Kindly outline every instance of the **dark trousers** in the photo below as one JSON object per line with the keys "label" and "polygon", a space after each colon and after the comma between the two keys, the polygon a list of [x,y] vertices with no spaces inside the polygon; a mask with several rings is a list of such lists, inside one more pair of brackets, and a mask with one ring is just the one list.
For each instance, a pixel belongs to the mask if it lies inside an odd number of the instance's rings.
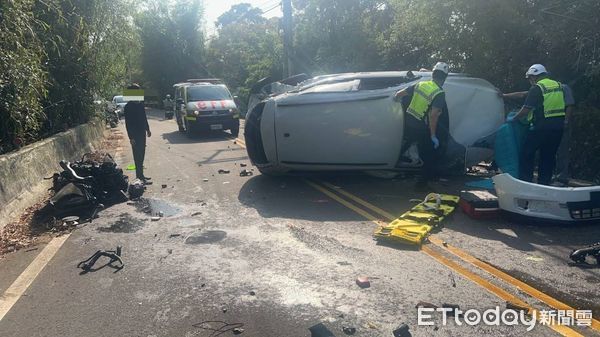
{"label": "dark trousers", "polygon": [[522,181],[533,182],[533,173],[534,169],[536,152],[539,150],[540,154],[540,161],[538,167],[538,184],[547,185],[551,183],[552,176],[556,163],[556,154],[562,138],[563,130],[532,130],[528,131],[523,148],[520,160],[519,176]]}
{"label": "dark trousers", "polygon": [[571,124],[565,125],[565,127],[560,145],[558,149],[557,156],[557,164],[556,171],[559,180],[563,181],[568,181],[570,174],[569,170],[570,160],[570,154],[571,132],[572,134]]}
{"label": "dark trousers", "polygon": [[429,128],[424,121],[419,120],[409,114],[406,113],[404,133],[404,143],[401,152],[401,156],[416,141],[419,153],[419,156],[423,162],[423,175],[422,180],[425,181],[432,179],[435,175],[435,171],[437,159],[436,152],[433,147],[433,144],[431,140]]}
{"label": "dark trousers", "polygon": [[144,178],[143,167],[145,157],[146,141],[146,135],[133,138],[134,142],[132,145],[132,149],[136,171],[136,178],[140,179]]}

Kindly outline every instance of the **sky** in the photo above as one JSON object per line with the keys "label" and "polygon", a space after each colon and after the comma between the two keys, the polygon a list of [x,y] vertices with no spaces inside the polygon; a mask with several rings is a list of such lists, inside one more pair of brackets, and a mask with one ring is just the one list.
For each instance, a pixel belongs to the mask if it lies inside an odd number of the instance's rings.
{"label": "sky", "polygon": [[[280,4],[280,0],[208,0],[204,0],[205,12],[205,27],[210,36],[214,29],[214,23],[220,15],[229,10],[233,5],[241,3],[249,3],[254,7],[260,8],[264,11],[273,9],[263,15],[268,18],[278,16],[278,17],[282,16],[281,8]],[[271,9],[275,7],[277,8]]]}

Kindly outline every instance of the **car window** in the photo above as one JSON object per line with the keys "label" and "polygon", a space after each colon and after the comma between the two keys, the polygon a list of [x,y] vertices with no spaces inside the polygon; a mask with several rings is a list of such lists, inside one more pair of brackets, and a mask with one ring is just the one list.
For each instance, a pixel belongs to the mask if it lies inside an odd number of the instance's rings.
{"label": "car window", "polygon": [[317,93],[348,92],[357,91],[359,87],[360,80],[356,79],[354,80],[346,81],[342,82],[330,83],[322,84],[313,86],[302,91],[302,93]]}
{"label": "car window", "polygon": [[221,86],[192,86],[188,88],[187,98],[189,102],[198,101],[205,101],[228,100],[232,99],[230,92],[225,87]]}

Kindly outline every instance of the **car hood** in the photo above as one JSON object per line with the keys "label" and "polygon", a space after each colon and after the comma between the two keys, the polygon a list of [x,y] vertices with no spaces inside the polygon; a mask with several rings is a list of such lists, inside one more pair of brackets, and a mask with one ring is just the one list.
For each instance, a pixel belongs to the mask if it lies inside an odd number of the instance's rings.
{"label": "car hood", "polygon": [[216,100],[214,101],[199,101],[189,102],[186,106],[188,111],[207,111],[224,110],[233,109],[237,108],[235,102],[232,100]]}

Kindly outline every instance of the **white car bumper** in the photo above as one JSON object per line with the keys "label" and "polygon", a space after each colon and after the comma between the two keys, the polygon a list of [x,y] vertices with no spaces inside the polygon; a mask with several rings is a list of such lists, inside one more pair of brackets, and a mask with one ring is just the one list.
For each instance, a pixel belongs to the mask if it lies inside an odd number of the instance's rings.
{"label": "white car bumper", "polygon": [[541,185],[525,182],[514,178],[510,175],[505,173],[493,177],[495,188],[498,195],[500,209],[516,214],[546,220],[565,222],[573,222],[586,221],[600,222],[600,186],[584,187],[569,187],[565,188]]}

